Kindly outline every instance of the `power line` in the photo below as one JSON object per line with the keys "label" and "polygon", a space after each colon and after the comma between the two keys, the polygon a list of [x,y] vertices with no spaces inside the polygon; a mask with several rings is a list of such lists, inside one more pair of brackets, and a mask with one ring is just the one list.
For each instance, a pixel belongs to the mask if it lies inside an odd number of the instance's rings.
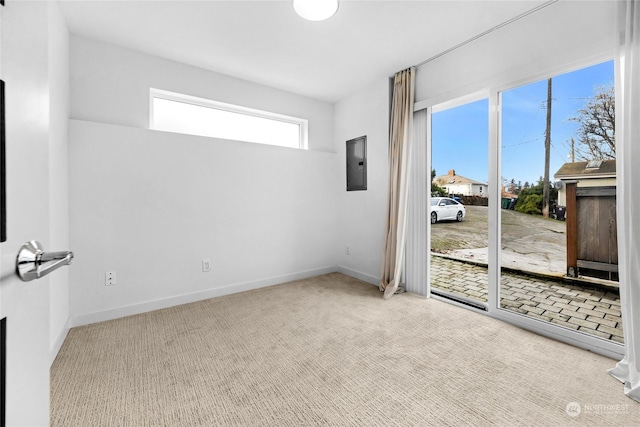
{"label": "power line", "polygon": [[514,144],[506,145],[502,145],[502,148],[506,148],[523,145],[538,141],[540,140],[540,137],[537,138],[529,140]]}
{"label": "power line", "polygon": [[556,152],[560,157],[562,159],[563,163],[566,163],[565,158],[565,156],[554,146],[552,142],[550,144],[551,146]]}

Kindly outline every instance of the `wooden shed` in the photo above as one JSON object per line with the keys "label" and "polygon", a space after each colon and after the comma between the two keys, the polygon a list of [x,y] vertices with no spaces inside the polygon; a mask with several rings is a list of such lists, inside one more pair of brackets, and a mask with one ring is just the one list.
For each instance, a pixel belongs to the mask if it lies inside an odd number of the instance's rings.
{"label": "wooden shed", "polygon": [[580,275],[604,278],[610,280],[618,280],[618,261],[616,203],[616,160],[598,161],[565,163],[554,176],[558,183],[558,205],[566,207],[567,265],[567,275],[573,277]]}

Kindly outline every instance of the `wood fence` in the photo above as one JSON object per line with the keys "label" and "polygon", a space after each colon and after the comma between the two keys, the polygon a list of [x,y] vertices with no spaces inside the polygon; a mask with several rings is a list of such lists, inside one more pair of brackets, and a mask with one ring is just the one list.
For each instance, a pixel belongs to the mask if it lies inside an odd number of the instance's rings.
{"label": "wood fence", "polygon": [[617,280],[618,264],[618,255],[616,209],[616,187],[578,187],[576,182],[569,182],[566,187],[567,203],[566,221],[567,239],[567,275],[573,277],[580,275],[600,277],[610,280]]}

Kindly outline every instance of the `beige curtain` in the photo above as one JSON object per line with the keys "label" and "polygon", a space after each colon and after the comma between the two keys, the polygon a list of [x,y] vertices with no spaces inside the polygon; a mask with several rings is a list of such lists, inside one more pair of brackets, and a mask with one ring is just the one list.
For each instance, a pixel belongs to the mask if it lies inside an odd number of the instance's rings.
{"label": "beige curtain", "polygon": [[409,168],[411,152],[411,135],[413,115],[415,76],[415,67],[398,72],[395,76],[391,116],[389,148],[389,181],[386,237],[383,258],[380,288],[384,293],[384,298],[388,299],[399,290],[404,260],[405,236],[409,178]]}

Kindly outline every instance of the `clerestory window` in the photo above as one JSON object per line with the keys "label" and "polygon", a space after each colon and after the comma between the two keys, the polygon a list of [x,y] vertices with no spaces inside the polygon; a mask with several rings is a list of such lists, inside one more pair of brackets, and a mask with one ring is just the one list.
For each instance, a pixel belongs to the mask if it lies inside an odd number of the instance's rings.
{"label": "clerestory window", "polygon": [[308,129],[308,120],[245,107],[215,101],[157,89],[150,89],[150,128],[156,130],[256,143],[301,149],[307,149]]}

